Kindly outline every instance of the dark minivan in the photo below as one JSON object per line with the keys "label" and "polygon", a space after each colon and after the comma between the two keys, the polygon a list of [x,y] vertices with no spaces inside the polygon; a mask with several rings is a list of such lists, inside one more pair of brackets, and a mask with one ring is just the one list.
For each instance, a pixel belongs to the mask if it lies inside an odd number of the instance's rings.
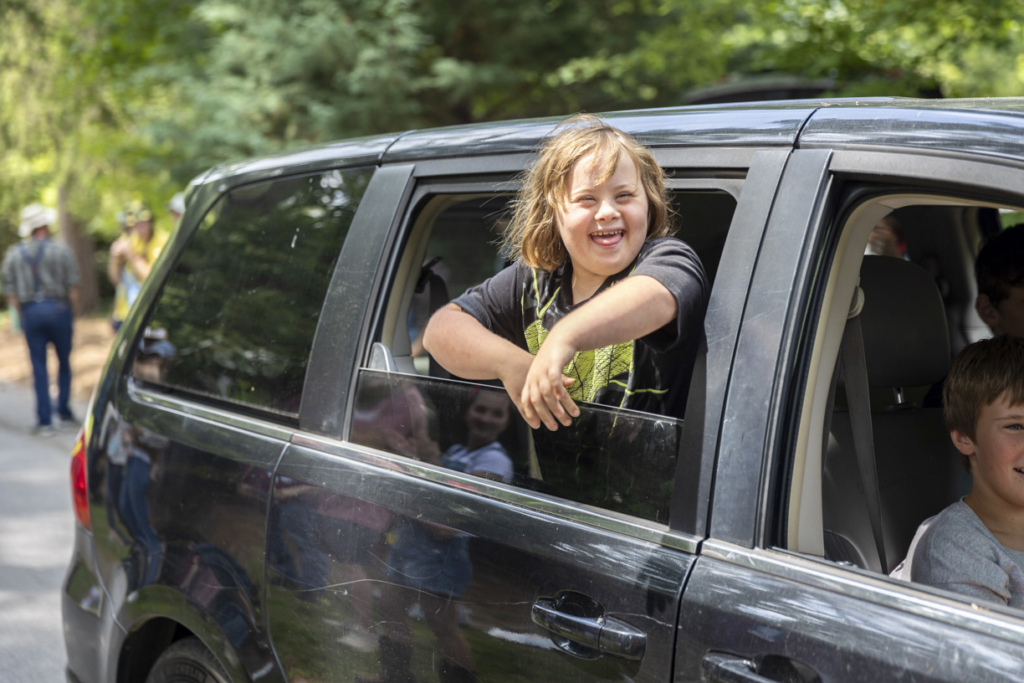
{"label": "dark minivan", "polygon": [[[522,174],[557,120],[515,121],[358,139],[215,168],[192,183],[185,215],[120,331],[71,460],[78,533],[62,596],[70,681],[82,683],[152,681],[312,682],[625,681],[1009,681],[1024,678],[1024,614],[889,577],[921,522],[963,495],[970,485],[929,394],[961,347],[989,334],[974,310],[973,261],[980,243],[1024,212],[1024,100],[923,101],[878,99],[711,106],[608,114],[606,119],[649,145],[666,172],[680,231],[702,260],[713,289],[684,415],[653,415],[586,404],[570,429],[532,431],[511,409],[500,387],[453,378],[422,349],[422,332],[430,313],[507,265],[496,245]],[[512,472],[500,482],[448,468],[441,456],[488,428]],[[876,245],[883,222],[898,239]]]}

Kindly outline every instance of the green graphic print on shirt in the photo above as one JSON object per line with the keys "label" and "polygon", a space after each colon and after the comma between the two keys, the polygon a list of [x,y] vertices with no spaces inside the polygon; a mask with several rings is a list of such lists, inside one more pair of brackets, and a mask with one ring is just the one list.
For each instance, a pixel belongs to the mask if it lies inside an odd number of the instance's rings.
{"label": "green graphic print on shirt", "polygon": [[[624,406],[627,396],[638,392],[629,385],[634,369],[634,341],[628,341],[616,345],[576,353],[563,370],[564,375],[576,381],[566,389],[573,400],[610,405]],[[536,356],[549,331],[542,323],[544,316],[559,294],[561,287],[556,288],[545,303],[540,303],[540,290],[536,270],[533,270],[533,297],[524,293],[522,301],[524,322],[532,317],[536,318],[525,328],[525,336],[529,352]],[[665,390],[648,390],[653,393],[664,394]],[[610,394],[622,394],[616,401]]]}

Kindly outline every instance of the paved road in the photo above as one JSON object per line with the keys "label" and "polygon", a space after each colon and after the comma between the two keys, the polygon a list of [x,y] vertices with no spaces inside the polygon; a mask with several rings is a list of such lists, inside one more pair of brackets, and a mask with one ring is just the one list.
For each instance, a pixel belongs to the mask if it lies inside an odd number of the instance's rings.
{"label": "paved road", "polygon": [[[63,683],[66,660],[60,614],[60,588],[71,553],[74,525],[70,488],[69,460],[75,432],[63,431],[50,438],[32,437],[28,430],[33,422],[34,398],[29,388],[0,383],[0,680],[22,683]],[[74,406],[80,416],[84,411],[84,406]]]}

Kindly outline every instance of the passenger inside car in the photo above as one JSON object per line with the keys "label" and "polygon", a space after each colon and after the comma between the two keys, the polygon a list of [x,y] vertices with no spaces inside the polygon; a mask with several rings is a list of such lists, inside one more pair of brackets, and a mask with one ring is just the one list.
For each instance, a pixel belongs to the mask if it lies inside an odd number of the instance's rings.
{"label": "passenger inside car", "polygon": [[[847,216],[824,297],[835,296],[819,326],[824,371],[808,378],[811,392],[805,405],[807,424],[821,420],[821,440],[809,436],[798,464],[822,475],[795,479],[787,527],[788,548],[846,565],[886,574],[907,557],[920,524],[964,498],[973,487],[944,422],[941,395],[952,357],[971,343],[1001,330],[985,326],[981,303],[986,286],[974,277],[976,255],[980,274],[986,259],[978,253],[978,244],[1005,244],[1015,230],[1000,225],[1016,222],[1017,210],[962,198],[907,194],[862,203]],[[861,327],[862,356],[858,362],[848,347],[853,326]],[[910,581],[910,572],[896,568],[891,577]],[[1019,266],[1004,278],[1014,283]],[[863,382],[863,391],[857,396],[857,381]]]}
{"label": "passenger inside car", "polygon": [[[697,254],[683,242],[669,238],[668,201],[661,170],[648,151],[630,137],[591,116],[571,119],[547,145],[525,182],[506,239],[517,262],[435,313],[425,332],[424,347],[451,373],[467,379],[500,379],[528,423],[536,430],[542,422],[552,432],[579,415],[577,400],[681,417],[690,375],[702,337],[702,323],[710,288]],[[599,303],[582,308],[593,298]]]}
{"label": "passenger inside car", "polygon": [[1024,223],[1019,223],[993,236],[983,245],[976,262],[976,272],[979,292],[976,301],[977,312],[995,335],[1008,334],[1024,338]]}
{"label": "passenger inside car", "polygon": [[945,419],[953,442],[974,481],[970,493],[924,523],[911,545],[910,558],[900,574],[916,582],[960,593],[969,597],[1024,608],[1024,492],[1020,489],[1024,478],[1024,340],[1004,335],[970,345],[956,358],[944,386]]}

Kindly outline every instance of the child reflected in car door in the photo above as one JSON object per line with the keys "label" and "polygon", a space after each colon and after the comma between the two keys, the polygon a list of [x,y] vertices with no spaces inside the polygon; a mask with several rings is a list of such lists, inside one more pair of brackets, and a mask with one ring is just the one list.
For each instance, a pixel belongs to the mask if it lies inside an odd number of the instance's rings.
{"label": "child reflected in car door", "polygon": [[908,560],[893,572],[893,576],[956,592],[974,599],[1000,603],[1014,607],[1024,607],[1024,339],[1006,335],[968,345],[953,363],[943,389],[945,420],[953,441],[974,481],[970,493],[921,525],[908,551]]}
{"label": "child reflected in car door", "polygon": [[690,376],[701,341],[710,286],[699,258],[691,247],[672,236],[669,202],[662,171],[650,151],[628,135],[595,116],[580,115],[567,120],[555,130],[524,178],[504,240],[512,265],[436,312],[425,329],[424,346],[452,375],[471,380],[500,379],[525,420],[536,430],[543,423],[550,431],[571,424],[581,401],[682,417]]}

